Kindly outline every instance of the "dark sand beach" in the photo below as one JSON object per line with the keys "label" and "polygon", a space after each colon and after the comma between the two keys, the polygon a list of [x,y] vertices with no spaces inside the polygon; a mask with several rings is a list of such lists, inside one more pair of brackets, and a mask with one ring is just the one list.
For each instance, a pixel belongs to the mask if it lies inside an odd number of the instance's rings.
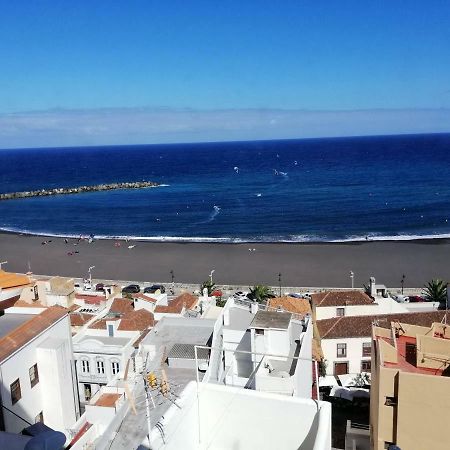
{"label": "dark sand beach", "polygon": [[[299,244],[221,244],[199,243],[160,243],[136,241],[120,241],[120,247],[112,240],[82,241],[76,246],[76,239],[70,239],[66,244],[63,238],[22,235],[10,233],[0,233],[0,261],[9,261],[4,270],[27,273],[29,265],[33,273],[41,275],[55,275],[81,277],[87,276],[89,266],[95,265],[93,278],[167,282],[171,279],[170,270],[174,270],[175,282],[198,283],[206,279],[211,270],[215,269],[214,280],[217,284],[248,285],[259,283],[278,285],[278,274],[282,273],[282,286],[301,286],[350,287],[349,270],[355,272],[355,287],[361,287],[373,274],[378,282],[392,288],[399,287],[401,278],[405,274],[405,287],[420,287],[432,278],[450,279],[450,242],[446,240],[436,240],[385,242]],[[46,244],[41,242],[52,240]]]}

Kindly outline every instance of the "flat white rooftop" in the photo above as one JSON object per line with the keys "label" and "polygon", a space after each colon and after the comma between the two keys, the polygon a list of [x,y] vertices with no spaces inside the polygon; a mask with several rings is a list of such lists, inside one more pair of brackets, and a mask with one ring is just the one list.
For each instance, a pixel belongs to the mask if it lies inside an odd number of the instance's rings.
{"label": "flat white rooftop", "polygon": [[274,449],[329,450],[331,446],[331,407],[330,403],[297,398],[226,386],[191,382],[186,387],[177,403],[182,407],[172,406],[160,421],[158,426],[152,430],[151,445],[152,450],[165,449],[169,450],[220,449],[270,450]]}

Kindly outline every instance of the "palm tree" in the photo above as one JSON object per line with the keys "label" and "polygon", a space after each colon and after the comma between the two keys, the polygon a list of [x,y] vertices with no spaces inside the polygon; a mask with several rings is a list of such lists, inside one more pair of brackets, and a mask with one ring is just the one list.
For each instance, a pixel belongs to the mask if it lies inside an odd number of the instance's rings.
{"label": "palm tree", "polygon": [[423,293],[426,300],[433,302],[440,302],[439,309],[446,309],[447,297],[447,283],[442,280],[438,279],[433,279],[425,285]]}
{"label": "palm tree", "polygon": [[203,294],[203,289],[207,288],[208,296],[212,296],[211,295],[214,290],[216,285],[210,280],[206,280],[208,281],[205,281],[201,284],[200,289],[201,294]]}
{"label": "palm tree", "polygon": [[255,285],[252,289],[250,286],[250,292],[248,296],[251,299],[259,303],[263,302],[270,298],[274,297],[274,295],[272,291],[268,286],[264,285]]}

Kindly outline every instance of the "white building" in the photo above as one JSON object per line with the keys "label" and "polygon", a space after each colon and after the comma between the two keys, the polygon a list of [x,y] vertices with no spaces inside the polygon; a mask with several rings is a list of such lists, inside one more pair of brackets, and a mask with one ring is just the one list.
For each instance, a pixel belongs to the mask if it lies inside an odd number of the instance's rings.
{"label": "white building", "polygon": [[404,323],[408,323],[431,327],[432,322],[440,322],[444,314],[441,310],[431,312],[424,312],[389,314],[370,316],[346,316],[316,321],[321,340],[321,345],[326,363],[326,374],[335,376],[349,374],[355,374],[371,371],[371,357],[372,325],[376,322],[380,327],[390,326],[391,321],[399,320]]}
{"label": "white building", "polygon": [[328,291],[312,294],[312,298],[313,314],[316,320],[321,320],[335,317],[350,316],[360,316],[367,315],[399,313],[408,312],[404,305],[398,303],[393,299],[389,297],[377,296],[372,298],[360,290],[351,290],[347,291]]}
{"label": "white building", "polygon": [[257,390],[311,398],[314,381],[312,369],[312,337],[313,329],[312,322],[307,314],[303,315],[303,319],[297,314],[295,320],[290,312],[273,310],[269,311],[265,310],[265,306],[250,302],[235,301],[231,297],[223,309],[223,316],[218,319],[215,326],[209,368],[205,375],[205,381],[223,382],[228,385],[245,387]]}
{"label": "white building", "polygon": [[1,396],[0,425],[3,430],[15,433],[19,432],[25,427],[38,421],[42,421],[53,429],[66,433],[79,416],[78,396],[76,382],[73,377],[74,365],[69,318],[65,309],[58,307],[51,307],[47,309],[35,308],[9,308],[0,319],[0,368]]}
{"label": "white building", "polygon": [[104,311],[95,321],[84,327],[73,338],[74,355],[76,360],[76,366],[79,388],[80,401],[85,404],[101,387],[106,385],[121,372],[125,370],[127,364],[135,351],[134,344],[141,336],[145,332],[154,325],[154,315],[144,309],[134,311],[133,302],[127,299],[114,299],[109,309]]}

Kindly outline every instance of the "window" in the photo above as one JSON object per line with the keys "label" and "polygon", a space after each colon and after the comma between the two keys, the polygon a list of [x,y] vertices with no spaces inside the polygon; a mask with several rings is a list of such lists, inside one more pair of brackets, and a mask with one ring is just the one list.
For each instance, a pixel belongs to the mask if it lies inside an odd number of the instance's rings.
{"label": "window", "polygon": [[111,337],[115,336],[114,335],[114,325],[110,325],[109,323],[108,328],[108,335]]}
{"label": "window", "polygon": [[37,364],[34,364],[29,370],[29,375],[31,387],[34,387],[39,381],[39,377]]}
{"label": "window", "polygon": [[340,307],[336,309],[336,316],[339,317],[345,316],[345,309],[346,308]]}
{"label": "window", "polygon": [[397,406],[397,398],[392,396],[386,396],[385,404],[383,405],[387,406],[391,406],[392,407]]}
{"label": "window", "polygon": [[371,362],[370,360],[366,360],[361,362],[361,372],[370,372],[371,370]]}
{"label": "window", "polygon": [[260,335],[264,335],[264,329],[255,329],[255,334]]}
{"label": "window", "polygon": [[345,343],[338,343],[337,346],[337,357],[346,357],[347,355],[347,344]]}
{"label": "window", "polygon": [[35,418],[35,423],[42,422],[44,422],[43,411],[41,411]]}
{"label": "window", "polygon": [[365,357],[370,357],[371,355],[371,344],[370,342],[368,343],[363,343],[362,346],[362,356]]}
{"label": "window", "polygon": [[21,392],[20,381],[21,380],[17,379],[10,385],[11,399],[11,403],[14,404],[21,399]]}
{"label": "window", "polygon": [[89,361],[85,359],[81,360],[81,368],[83,373],[88,373],[90,372]]}
{"label": "window", "polygon": [[115,361],[114,360],[111,364],[112,370],[112,374],[114,375],[118,373],[120,369],[119,362]]}
{"label": "window", "polygon": [[105,368],[104,361],[102,360],[97,360],[97,373],[100,374],[105,374]]}

